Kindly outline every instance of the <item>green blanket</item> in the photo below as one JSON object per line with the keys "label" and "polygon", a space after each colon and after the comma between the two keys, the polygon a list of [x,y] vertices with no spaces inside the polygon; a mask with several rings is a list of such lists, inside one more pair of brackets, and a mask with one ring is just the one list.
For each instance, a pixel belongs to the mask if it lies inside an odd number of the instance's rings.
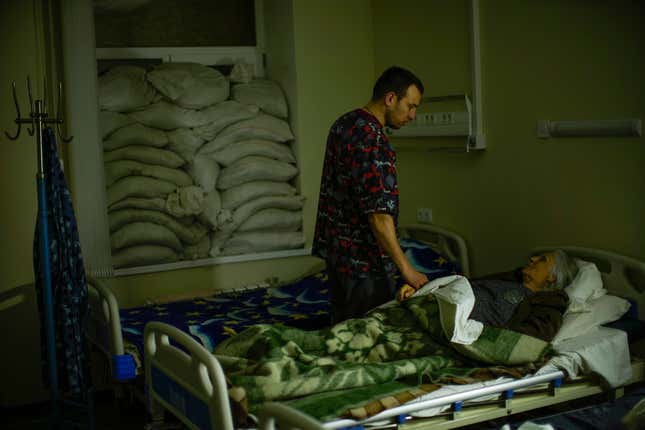
{"label": "green blanket", "polygon": [[440,322],[439,307],[433,295],[412,298],[400,304],[373,310],[364,318],[352,319],[323,330],[307,331],[277,325],[256,325],[219,344],[214,351],[238,396],[242,389],[251,407],[265,401],[284,401],[288,399],[293,406],[321,420],[344,414],[351,409],[384,396],[391,396],[422,384],[468,383],[505,374],[519,377],[527,373],[526,367],[504,368],[540,361],[548,350],[548,344],[541,340],[507,330],[486,327],[478,340],[469,346],[450,344],[446,339]]}

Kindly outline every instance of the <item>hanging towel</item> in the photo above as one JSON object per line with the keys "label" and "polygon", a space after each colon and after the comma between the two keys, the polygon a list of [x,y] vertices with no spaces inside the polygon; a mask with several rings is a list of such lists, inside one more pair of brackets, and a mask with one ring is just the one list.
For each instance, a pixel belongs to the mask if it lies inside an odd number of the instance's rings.
{"label": "hanging towel", "polygon": [[[88,356],[83,328],[88,311],[87,286],[78,232],[70,195],[58,157],[54,132],[49,127],[43,131],[43,159],[45,174],[50,267],[56,352],[59,385],[61,393],[85,400],[90,384]],[[33,250],[34,269],[41,325],[41,342],[43,354],[43,372],[47,387],[49,380],[47,367],[45,314],[43,296],[44,283],[41,263],[44,257],[39,243],[41,235],[39,222],[36,226]]]}

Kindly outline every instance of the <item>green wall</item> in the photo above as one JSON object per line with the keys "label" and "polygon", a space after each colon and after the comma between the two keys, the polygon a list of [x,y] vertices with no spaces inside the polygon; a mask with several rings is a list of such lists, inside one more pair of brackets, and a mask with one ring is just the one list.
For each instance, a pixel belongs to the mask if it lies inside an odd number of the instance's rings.
{"label": "green wall", "polygon": [[[488,148],[482,153],[460,154],[419,150],[424,142],[428,149],[443,143],[441,138],[393,141],[399,152],[399,168],[403,222],[413,222],[417,207],[432,207],[436,223],[463,233],[469,243],[475,275],[519,266],[531,248],[543,245],[572,245],[602,248],[645,259],[645,235],[641,226],[645,215],[645,138],[564,138],[545,140],[536,139],[536,121],[540,119],[592,119],[645,118],[645,31],[640,23],[644,7],[639,2],[623,1],[610,3],[578,1],[526,2],[506,1],[481,1],[481,30],[484,126]],[[468,61],[468,3],[415,0],[399,3],[375,0],[374,7],[376,70],[397,62],[417,70],[426,87],[426,95],[440,95],[460,90],[471,91],[469,77],[462,68]]]}
{"label": "green wall", "polygon": [[[51,58],[45,52],[46,43],[43,33],[48,25],[48,5],[38,1],[8,0],[0,2],[0,56],[4,59],[0,68],[0,187],[3,201],[0,213],[0,300],[0,340],[3,352],[0,362],[0,406],[12,405],[44,400],[48,397],[40,381],[40,361],[39,330],[35,290],[33,286],[32,249],[37,207],[36,180],[37,167],[35,138],[30,136],[23,125],[18,141],[11,141],[4,134],[5,130],[13,135],[17,129],[14,123],[16,116],[11,90],[11,81],[15,81],[22,116],[29,115],[26,76],[32,78],[32,92],[35,99],[43,99],[42,77],[46,76],[50,83],[56,78],[49,65]],[[51,100],[51,93],[46,96]]]}
{"label": "green wall", "polygon": [[[641,227],[645,212],[645,139],[572,138],[541,141],[534,136],[537,119],[601,119],[635,117],[645,120],[644,62],[643,5],[625,0],[611,3],[578,1],[522,2],[508,0],[482,1],[482,34],[484,117],[488,149],[476,154],[433,152],[425,150],[443,142],[437,139],[397,140],[403,222],[413,222],[417,207],[432,207],[436,223],[463,233],[469,242],[475,274],[505,269],[521,263],[528,250],[537,245],[560,244],[601,247],[645,260],[645,236]],[[420,0],[393,3],[385,0],[339,1],[299,0],[292,7],[297,105],[294,125],[298,133],[301,193],[307,197],[304,228],[310,246],[327,129],[338,115],[367,102],[374,79],[385,67],[396,63],[418,72],[431,95],[471,91],[467,0],[448,2]],[[10,142],[0,134],[2,187],[5,211],[0,211],[0,293],[33,281],[31,254],[36,209],[34,141],[24,133],[20,142]],[[292,258],[189,269],[119,278],[110,281],[123,306],[136,305],[147,297],[195,289],[236,287],[275,276],[287,281],[318,265],[319,261],[311,257]],[[48,73],[48,58],[34,54],[44,45],[38,1],[0,1],[0,54],[9,60],[0,69],[0,127],[10,129],[14,116],[8,81]],[[12,370],[17,365],[28,367],[37,380],[37,329],[33,298],[22,317],[32,316],[32,326],[23,325],[2,312],[2,342],[29,338],[34,363],[0,363],[0,368]],[[3,401],[9,396],[13,402],[35,397],[29,381],[14,387],[2,373]],[[18,324],[24,328],[17,336],[13,328]]]}

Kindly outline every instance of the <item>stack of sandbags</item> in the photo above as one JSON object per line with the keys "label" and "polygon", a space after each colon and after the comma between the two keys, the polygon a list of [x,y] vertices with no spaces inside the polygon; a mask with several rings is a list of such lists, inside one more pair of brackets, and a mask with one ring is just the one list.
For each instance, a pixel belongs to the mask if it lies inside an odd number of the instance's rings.
{"label": "stack of sandbags", "polygon": [[214,69],[194,63],[166,63],[151,70],[130,66],[118,66],[99,77],[100,124],[103,142],[113,264],[117,268],[161,263],[226,254],[239,254],[302,247],[302,198],[295,195],[295,188],[288,182],[298,173],[289,143],[294,138],[287,122],[286,100],[278,85],[269,80],[255,80],[230,86],[229,79]]}
{"label": "stack of sandbags", "polygon": [[211,134],[206,127],[194,129],[209,141],[198,150],[198,157],[206,157],[217,162],[221,169],[215,188],[220,194],[222,213],[231,213],[230,219],[221,223],[212,236],[210,256],[231,255],[297,248],[303,246],[302,217],[303,198],[296,195],[296,190],[289,182],[299,173],[290,143],[294,137],[287,122],[288,112],[286,100],[280,87],[273,80],[255,79],[250,81],[234,83],[231,87],[231,100],[244,105],[256,107],[261,111],[256,117],[234,123],[222,129],[216,134]]}

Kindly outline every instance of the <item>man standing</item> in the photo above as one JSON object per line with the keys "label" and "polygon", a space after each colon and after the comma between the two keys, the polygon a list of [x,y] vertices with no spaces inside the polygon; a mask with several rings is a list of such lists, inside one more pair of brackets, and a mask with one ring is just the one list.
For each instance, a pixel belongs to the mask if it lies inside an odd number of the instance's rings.
{"label": "man standing", "polygon": [[333,323],[364,315],[368,310],[394,298],[396,293],[396,284],[393,278],[397,269],[407,284],[416,290],[429,281],[427,277],[413,268],[400,247],[396,232],[399,203],[396,169],[396,155],[385,133],[384,126],[398,129],[414,118],[424,90],[421,81],[409,71],[399,67],[391,67],[382,74],[374,85],[372,98],[365,107],[344,114],[332,125],[328,137],[323,168],[313,249],[313,253],[326,260],[329,280]]}

